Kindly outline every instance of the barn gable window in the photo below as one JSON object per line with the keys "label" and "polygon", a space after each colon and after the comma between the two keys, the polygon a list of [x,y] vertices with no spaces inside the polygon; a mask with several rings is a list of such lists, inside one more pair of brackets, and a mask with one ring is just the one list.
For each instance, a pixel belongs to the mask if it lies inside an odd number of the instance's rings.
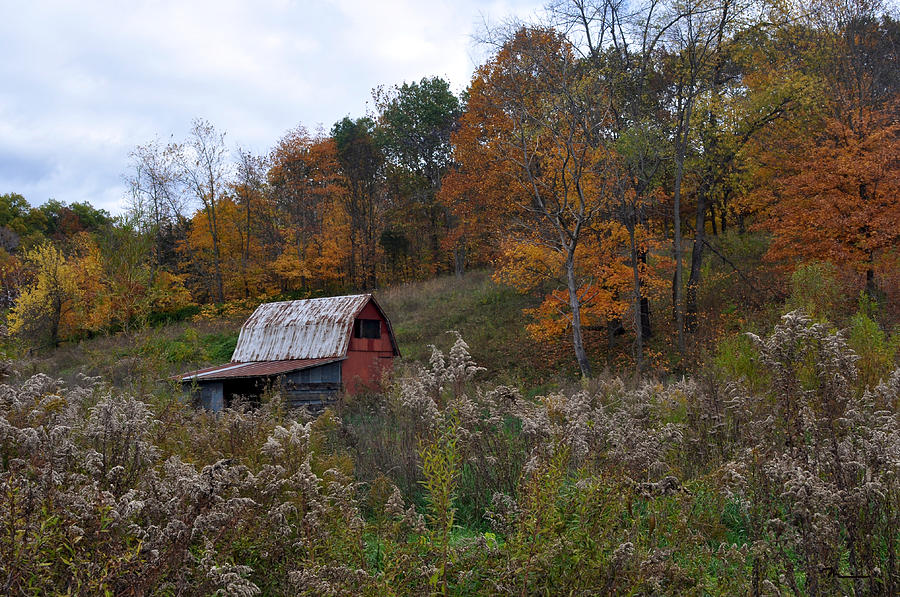
{"label": "barn gable window", "polygon": [[360,319],[356,319],[354,323],[354,338],[362,338],[377,339],[381,337],[381,324],[380,320]]}

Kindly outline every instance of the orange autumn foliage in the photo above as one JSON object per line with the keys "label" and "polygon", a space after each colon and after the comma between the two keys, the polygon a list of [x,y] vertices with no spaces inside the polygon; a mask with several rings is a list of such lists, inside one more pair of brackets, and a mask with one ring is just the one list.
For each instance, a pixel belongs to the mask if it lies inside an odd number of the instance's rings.
{"label": "orange autumn foliage", "polygon": [[[571,315],[569,290],[555,281],[565,279],[564,260],[559,253],[537,243],[530,243],[519,241],[507,241],[502,247],[495,279],[511,286],[522,292],[545,291],[543,300],[537,308],[524,310],[533,321],[525,326],[533,338],[540,340],[557,339],[570,331]],[[608,222],[601,233],[605,237],[602,243],[593,236],[588,236],[576,251],[576,260],[579,265],[578,275],[583,281],[578,290],[580,301],[582,324],[586,327],[597,327],[622,317],[627,312],[631,270],[621,259],[620,248],[627,240],[627,233],[621,225]]]}
{"label": "orange autumn foliage", "polygon": [[[243,225],[243,214],[240,208],[230,196],[225,196],[217,202],[218,251],[222,267],[223,288],[226,298],[236,298],[251,295],[264,294],[272,289],[272,281],[265,263],[258,259],[248,264],[242,263],[244,239],[242,235]],[[198,210],[192,219],[192,224],[188,237],[178,246],[182,254],[195,268],[211,272],[214,266],[214,253],[213,236],[203,210]],[[250,236],[250,255],[261,255],[261,250],[258,239]]]}
{"label": "orange autumn foliage", "polygon": [[344,264],[349,254],[349,219],[341,208],[340,195],[344,191],[341,185],[336,147],[333,139],[311,135],[301,126],[283,138],[272,152],[272,165],[269,176],[275,210],[279,215],[278,224],[284,243],[272,268],[289,287],[300,288],[314,284],[323,288],[338,287],[344,282]]}
{"label": "orange autumn foliage", "polygon": [[768,207],[765,225],[773,232],[774,238],[768,255],[770,259],[792,261],[821,260],[848,267],[865,276],[871,286],[879,262],[897,249],[900,239],[900,122],[896,121],[896,103],[892,109],[881,111],[863,110],[863,117],[851,125],[836,118],[827,118],[820,134],[792,139],[795,150],[790,160],[781,161],[780,174],[761,194]]}

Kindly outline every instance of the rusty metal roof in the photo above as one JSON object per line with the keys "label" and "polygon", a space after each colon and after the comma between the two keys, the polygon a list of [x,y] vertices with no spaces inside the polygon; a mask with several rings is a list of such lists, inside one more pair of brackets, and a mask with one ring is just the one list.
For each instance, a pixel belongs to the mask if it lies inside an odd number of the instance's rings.
{"label": "rusty metal roof", "polygon": [[183,382],[202,381],[239,378],[275,376],[290,372],[296,371],[343,360],[343,358],[322,358],[318,359],[302,359],[255,362],[233,363],[192,371],[172,378]]}
{"label": "rusty metal roof", "polygon": [[338,358],[346,356],[355,317],[373,297],[369,294],[266,303],[260,305],[242,327],[232,359],[234,363],[298,359]]}

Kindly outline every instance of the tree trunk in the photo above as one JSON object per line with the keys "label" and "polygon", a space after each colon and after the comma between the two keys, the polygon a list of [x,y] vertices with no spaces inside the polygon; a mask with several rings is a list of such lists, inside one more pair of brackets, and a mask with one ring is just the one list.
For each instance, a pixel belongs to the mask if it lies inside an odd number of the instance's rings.
{"label": "tree trunk", "polygon": [[368,270],[368,281],[366,290],[369,291],[376,289],[378,284],[377,277],[377,269],[378,265],[376,259],[374,240],[370,240],[368,250],[368,259],[369,263]]}
{"label": "tree trunk", "polygon": [[723,199],[723,203],[719,211],[720,217],[720,232],[724,235],[726,231],[727,219],[727,199]]}
{"label": "tree trunk", "polygon": [[246,224],[245,228],[246,242],[244,248],[242,259],[243,276],[244,280],[245,298],[249,298],[250,292],[247,278],[248,276],[247,272],[249,264],[250,255],[251,233],[252,224],[251,217],[251,198],[248,190],[247,195]]}
{"label": "tree trunk", "polygon": [[866,271],[866,283],[865,290],[869,297],[874,299],[876,295],[876,291],[875,276],[874,269],[870,266]]}
{"label": "tree trunk", "polygon": [[461,278],[465,272],[465,261],[466,257],[465,238],[463,237],[458,241],[455,253],[455,274],[457,278]]}
{"label": "tree trunk", "polygon": [[224,303],[224,297],[223,280],[221,271],[220,258],[219,241],[215,215],[214,208],[211,203],[207,209],[207,214],[209,221],[213,245],[215,287],[217,295],[217,299],[219,303]]}
{"label": "tree trunk", "polygon": [[50,337],[51,344],[54,348],[59,346],[59,328],[61,319],[62,303],[61,297],[58,294],[54,296],[53,305],[53,309],[51,314]]}
{"label": "tree trunk", "polygon": [[349,239],[350,243],[348,270],[349,285],[352,289],[356,289],[357,282],[356,275],[356,237],[355,230],[352,223],[351,224]]}
{"label": "tree trunk", "polygon": [[589,361],[584,348],[580,310],[581,310],[580,300],[577,293],[578,288],[575,275],[574,266],[574,250],[568,251],[565,264],[570,306],[572,312],[573,346],[576,358],[583,378],[591,378],[591,369]]}
{"label": "tree trunk", "polygon": [[[645,341],[652,336],[651,312],[649,298],[642,296],[640,305],[641,313],[641,318],[642,336]],[[639,259],[642,264],[646,265],[647,261],[647,251],[642,249],[639,253]]]}
{"label": "tree trunk", "polygon": [[429,231],[432,256],[432,263],[435,273],[439,274],[443,272],[445,266],[441,259],[440,240],[441,214],[438,206],[434,205],[433,197],[429,208],[430,232]]}
{"label": "tree trunk", "polygon": [[682,305],[683,255],[680,206],[683,176],[692,108],[692,99],[688,97],[677,136],[676,155],[676,166],[673,203],[675,271],[673,283],[673,306],[675,317],[678,351],[683,356],[685,352],[684,323],[684,312]]}
{"label": "tree trunk", "polygon": [[643,368],[643,334],[644,330],[643,311],[643,300],[641,294],[639,259],[636,244],[634,226],[629,227],[629,235],[631,254],[633,281],[633,295],[635,334],[635,375],[639,376]]}
{"label": "tree trunk", "polygon": [[695,224],[696,229],[691,258],[691,266],[686,293],[685,308],[685,330],[692,332],[697,329],[698,321],[698,291],[700,283],[702,262],[705,246],[705,219],[707,207],[707,190],[702,188],[698,194],[698,200]]}

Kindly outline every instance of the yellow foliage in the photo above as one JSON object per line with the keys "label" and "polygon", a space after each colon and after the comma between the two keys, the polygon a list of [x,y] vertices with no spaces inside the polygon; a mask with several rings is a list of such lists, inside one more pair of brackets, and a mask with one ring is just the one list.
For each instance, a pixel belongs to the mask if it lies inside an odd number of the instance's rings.
{"label": "yellow foliage", "polygon": [[121,296],[112,296],[106,278],[100,249],[87,233],[79,233],[74,240],[74,252],[70,259],[76,291],[73,297],[73,308],[68,315],[67,329],[78,330],[97,331],[105,327],[112,321],[121,317],[123,313],[131,313],[132,307],[123,305],[123,301],[130,303],[139,299],[134,293],[126,293]]}
{"label": "yellow foliage", "polygon": [[54,343],[88,333],[97,333],[117,325],[124,326],[147,315],[151,310],[172,311],[189,304],[189,296],[180,277],[163,271],[158,272],[154,276],[147,265],[142,263],[136,268],[110,268],[100,248],[89,234],[82,232],[72,238],[68,256],[49,241],[30,249],[24,256],[24,262],[32,280],[23,286],[10,315],[9,332],[35,344]]}
{"label": "yellow foliage", "polygon": [[[219,200],[216,205],[216,211],[218,238],[217,238],[223,287],[226,298],[249,297],[274,290],[273,281],[269,275],[270,270],[263,258],[265,254],[256,235],[247,233],[245,219],[246,215],[235,201],[226,196]],[[206,213],[202,210],[194,214],[189,236],[177,246],[186,262],[209,273],[210,280],[215,267],[214,239]]]}
{"label": "yellow foliage", "polygon": [[161,269],[156,273],[148,296],[149,308],[154,311],[165,312],[173,312],[191,304],[191,296],[184,284],[184,276],[175,274]]}
{"label": "yellow foliage", "polygon": [[301,263],[296,247],[287,245],[277,258],[271,265],[273,271],[285,282],[292,287],[300,287],[303,279],[309,275],[303,263]]}
{"label": "yellow foliage", "polygon": [[31,342],[56,344],[60,338],[70,334],[72,304],[78,288],[75,269],[67,262],[62,252],[51,243],[46,242],[31,249],[25,253],[24,260],[27,268],[33,272],[33,280],[22,289],[10,314],[9,325],[9,333]]}
{"label": "yellow foliage", "polygon": [[229,301],[223,304],[208,304],[202,305],[198,314],[193,317],[193,321],[213,321],[221,319],[240,320],[246,320],[260,304],[270,301],[273,295],[262,295]]}

